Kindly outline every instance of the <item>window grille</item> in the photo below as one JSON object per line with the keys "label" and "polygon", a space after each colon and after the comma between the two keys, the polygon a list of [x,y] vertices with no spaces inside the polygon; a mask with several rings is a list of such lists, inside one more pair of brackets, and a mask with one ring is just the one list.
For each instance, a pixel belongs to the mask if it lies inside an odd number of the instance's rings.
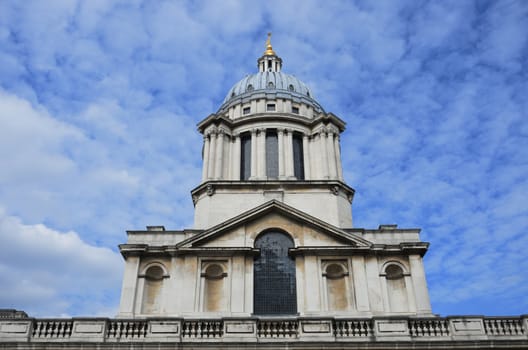
{"label": "window grille", "polygon": [[294,243],[290,237],[283,233],[274,231],[270,231],[259,236],[255,242],[255,247],[260,249],[260,256],[256,258],[254,265],[254,314],[258,315],[297,314],[296,291],[295,262],[288,254],[288,248],[294,247]]}
{"label": "window grille", "polygon": [[279,174],[278,163],[278,137],[276,131],[268,131],[266,134],[266,174],[268,178],[273,179],[277,179]]}
{"label": "window grille", "polygon": [[241,135],[241,156],[240,179],[242,180],[248,180],[251,175],[251,134]]}
{"label": "window grille", "polygon": [[304,180],[304,170],[303,147],[303,142],[302,135],[295,133],[293,136],[293,147],[294,169],[294,176],[299,180]]}

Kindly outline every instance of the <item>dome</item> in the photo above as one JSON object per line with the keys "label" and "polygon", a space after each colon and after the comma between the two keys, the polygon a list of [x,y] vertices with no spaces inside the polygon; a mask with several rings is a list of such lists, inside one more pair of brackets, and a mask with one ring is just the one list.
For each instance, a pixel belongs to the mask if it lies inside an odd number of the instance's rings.
{"label": "dome", "polygon": [[264,95],[272,94],[283,99],[289,99],[305,103],[312,106],[316,111],[324,111],[318,102],[313,99],[311,91],[306,84],[294,76],[280,71],[265,71],[249,75],[238,82],[230,89],[223,102],[220,111],[228,107],[241,99],[246,100],[250,100],[254,98],[260,98]]}
{"label": "dome", "polygon": [[268,39],[266,42],[266,50],[263,55],[258,59],[257,64],[259,71],[254,74],[248,75],[235,84],[229,91],[226,96],[219,111],[224,111],[237,104],[244,103],[257,99],[266,99],[270,100],[278,98],[283,99],[287,99],[310,106],[317,112],[322,112],[323,108],[313,99],[311,92],[307,85],[293,75],[288,74],[281,72],[282,64],[282,59],[277,56],[270,43],[270,34],[268,34]]}
{"label": "dome", "polygon": [[260,90],[265,90],[265,92],[270,92],[274,90],[283,90],[280,92],[286,92],[293,95],[301,96],[311,98],[312,95],[310,90],[307,85],[294,76],[281,72],[261,72],[247,76],[235,84],[229,91],[223,103],[227,102],[232,98],[248,93],[256,92]]}

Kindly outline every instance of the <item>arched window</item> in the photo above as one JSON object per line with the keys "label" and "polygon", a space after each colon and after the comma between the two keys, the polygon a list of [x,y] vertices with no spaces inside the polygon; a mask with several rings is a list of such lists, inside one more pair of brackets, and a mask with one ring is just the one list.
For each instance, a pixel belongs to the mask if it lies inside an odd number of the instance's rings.
{"label": "arched window", "polygon": [[247,180],[250,178],[251,174],[251,135],[248,133],[241,135],[241,152],[240,175],[240,180]]}
{"label": "arched window", "polygon": [[329,262],[324,270],[323,276],[326,277],[326,291],[328,310],[331,311],[344,311],[348,309],[349,302],[346,278],[348,275],[342,263],[334,262]]}
{"label": "arched window", "polygon": [[392,262],[391,264],[387,265],[385,269],[385,275],[387,286],[387,291],[389,300],[390,312],[404,312],[409,311],[409,307],[406,287],[405,283],[404,272],[401,266]]}
{"label": "arched window", "polygon": [[254,314],[260,315],[289,314],[297,314],[297,309],[296,290],[295,261],[288,254],[288,249],[295,246],[293,240],[287,235],[281,232],[275,231],[269,231],[260,235],[255,241],[255,247],[260,249],[260,256],[255,259],[254,266]]}
{"label": "arched window", "polygon": [[298,133],[293,133],[293,148],[294,170],[294,175],[297,180],[304,180],[304,168],[303,143],[303,139],[302,134]]}
{"label": "arched window", "polygon": [[224,279],[227,275],[224,270],[224,267],[219,263],[211,263],[206,265],[204,271],[201,275],[204,279],[204,311],[214,312],[215,311],[224,311],[226,308],[226,299],[224,291],[225,290]]}
{"label": "arched window", "polygon": [[143,276],[139,276],[145,278],[143,292],[141,311],[144,314],[158,314],[162,311],[160,307],[161,303],[163,280],[165,276],[164,271],[162,267],[158,265],[153,265],[147,268]]}
{"label": "arched window", "polygon": [[278,138],[276,130],[268,130],[266,133],[266,176],[270,179],[277,179],[279,175],[278,162]]}

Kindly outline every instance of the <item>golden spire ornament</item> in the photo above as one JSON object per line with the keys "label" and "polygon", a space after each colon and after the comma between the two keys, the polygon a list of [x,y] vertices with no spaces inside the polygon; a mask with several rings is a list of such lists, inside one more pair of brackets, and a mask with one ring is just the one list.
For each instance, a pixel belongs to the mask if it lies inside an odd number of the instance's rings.
{"label": "golden spire ornament", "polygon": [[266,49],[264,53],[265,56],[276,56],[276,55],[272,47],[271,42],[271,32],[268,32],[268,36],[266,42]]}

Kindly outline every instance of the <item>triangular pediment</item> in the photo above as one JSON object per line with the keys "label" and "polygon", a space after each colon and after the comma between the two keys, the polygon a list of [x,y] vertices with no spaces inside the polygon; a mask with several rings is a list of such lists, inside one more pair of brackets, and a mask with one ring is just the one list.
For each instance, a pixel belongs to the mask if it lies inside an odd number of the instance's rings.
{"label": "triangular pediment", "polygon": [[296,246],[319,247],[323,246],[334,247],[346,246],[351,247],[369,247],[373,244],[356,234],[347,232],[297,209],[275,200],[273,200],[227,220],[184,241],[180,242],[177,246],[182,248],[209,247],[253,247],[254,240],[261,232],[271,229],[276,229],[286,232],[291,235],[295,242]]}

